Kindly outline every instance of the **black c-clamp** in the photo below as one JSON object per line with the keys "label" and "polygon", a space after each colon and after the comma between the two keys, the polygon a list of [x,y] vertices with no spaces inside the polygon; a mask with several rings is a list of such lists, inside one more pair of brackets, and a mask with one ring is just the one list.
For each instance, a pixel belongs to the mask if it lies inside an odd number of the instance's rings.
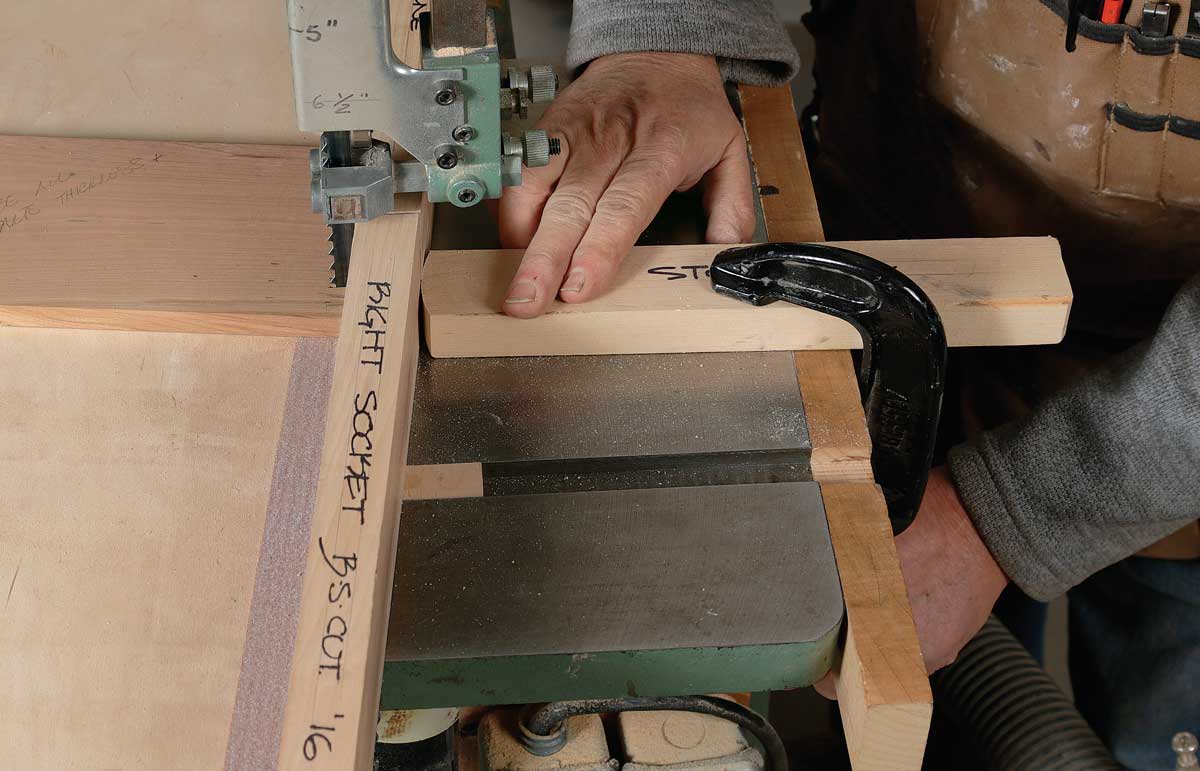
{"label": "black c-clamp", "polygon": [[771,243],[725,250],[715,257],[710,272],[714,290],[759,306],[782,300],[844,319],[856,327],[864,342],[858,381],[873,447],[871,461],[876,482],[883,488],[895,534],[903,530],[914,519],[925,488],[932,459],[943,394],[947,352],[943,326],[934,304],[911,279],[885,263],[849,250],[819,244]]}

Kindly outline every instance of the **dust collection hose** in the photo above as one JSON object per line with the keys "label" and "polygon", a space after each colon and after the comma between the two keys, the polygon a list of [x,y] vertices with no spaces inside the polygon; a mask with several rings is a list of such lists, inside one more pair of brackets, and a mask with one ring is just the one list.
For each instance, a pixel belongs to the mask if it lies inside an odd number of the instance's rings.
{"label": "dust collection hose", "polygon": [[766,719],[756,712],[732,700],[708,696],[684,696],[680,697],[625,697],[553,702],[536,707],[524,715],[521,721],[522,738],[529,752],[540,755],[551,755],[563,746],[566,739],[564,726],[567,719],[578,715],[636,711],[685,711],[713,716],[735,723],[755,736],[764,747],[766,771],[789,771],[786,749],[779,735]]}
{"label": "dust collection hose", "polygon": [[931,676],[935,705],[963,730],[993,771],[1021,771],[1034,768],[1047,771],[1121,771],[1109,752],[1064,693],[1000,621],[990,616],[982,630],[966,645],[955,662]]}

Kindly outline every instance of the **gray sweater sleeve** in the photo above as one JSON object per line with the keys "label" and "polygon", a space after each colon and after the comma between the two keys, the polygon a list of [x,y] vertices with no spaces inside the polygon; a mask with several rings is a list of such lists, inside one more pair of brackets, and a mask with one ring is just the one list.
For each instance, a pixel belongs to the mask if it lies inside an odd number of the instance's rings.
{"label": "gray sweater sleeve", "polygon": [[1154,338],[1048,400],[1027,418],[984,435],[951,451],[950,466],[957,489],[982,539],[1007,575],[1028,594],[1041,600],[1056,596],[1095,572],[1134,553],[1200,517],[1200,275],[1177,293]]}
{"label": "gray sweater sleeve", "polygon": [[780,85],[794,77],[799,68],[799,57],[776,14],[771,0],[574,0],[571,32],[567,55],[568,66],[576,67],[605,54],[649,51],[715,55],[726,80],[756,85]]}

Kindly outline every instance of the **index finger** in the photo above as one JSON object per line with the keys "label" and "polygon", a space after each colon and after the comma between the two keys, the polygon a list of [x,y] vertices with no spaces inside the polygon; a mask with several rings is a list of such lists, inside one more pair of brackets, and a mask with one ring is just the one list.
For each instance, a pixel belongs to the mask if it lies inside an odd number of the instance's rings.
{"label": "index finger", "polygon": [[546,202],[554,190],[568,162],[571,152],[570,144],[564,134],[554,132],[553,137],[559,140],[560,154],[550,156],[550,163],[543,167],[523,169],[521,185],[505,188],[499,202],[498,225],[501,244],[505,248],[527,248],[541,219]]}
{"label": "index finger", "polygon": [[673,150],[642,146],[634,149],[624,162],[596,205],[595,212],[583,237],[574,251],[560,295],[565,302],[581,302],[591,299],[608,287],[624,258],[653,219],[663,203],[680,182],[683,174]]}
{"label": "index finger", "polygon": [[557,294],[570,259],[585,232],[592,217],[597,202],[610,181],[619,161],[607,155],[602,156],[589,151],[575,154],[552,193],[545,201],[537,227],[510,285],[504,304],[504,312],[515,317],[532,318],[543,313]]}

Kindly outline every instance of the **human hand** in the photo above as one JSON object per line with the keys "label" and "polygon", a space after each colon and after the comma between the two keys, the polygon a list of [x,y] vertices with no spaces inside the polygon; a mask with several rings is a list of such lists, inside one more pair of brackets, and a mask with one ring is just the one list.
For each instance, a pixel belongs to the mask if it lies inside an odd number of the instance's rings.
{"label": "human hand", "polygon": [[[931,673],[953,662],[961,650],[983,626],[1008,580],[980,538],[966,512],[946,468],[939,467],[932,470],[920,508],[913,524],[895,539],[926,669]],[[827,698],[835,698],[834,681],[830,672],[814,687]]]}
{"label": "human hand", "polygon": [[704,183],[703,203],[708,215],[706,240],[711,243],[738,243],[751,238],[755,224],[750,174],[743,131],[727,100],[716,61],[710,56],[669,53],[632,53],[603,56],[590,63],[582,75],[556,98],[537,125],[561,141],[562,151],[545,167],[525,170],[523,185],[506,189],[499,205],[500,237],[505,247],[527,249],[506,296],[503,312],[524,319],[541,315],[557,295],[565,302],[584,302],[603,292],[614,278],[620,263],[670,193]]}

